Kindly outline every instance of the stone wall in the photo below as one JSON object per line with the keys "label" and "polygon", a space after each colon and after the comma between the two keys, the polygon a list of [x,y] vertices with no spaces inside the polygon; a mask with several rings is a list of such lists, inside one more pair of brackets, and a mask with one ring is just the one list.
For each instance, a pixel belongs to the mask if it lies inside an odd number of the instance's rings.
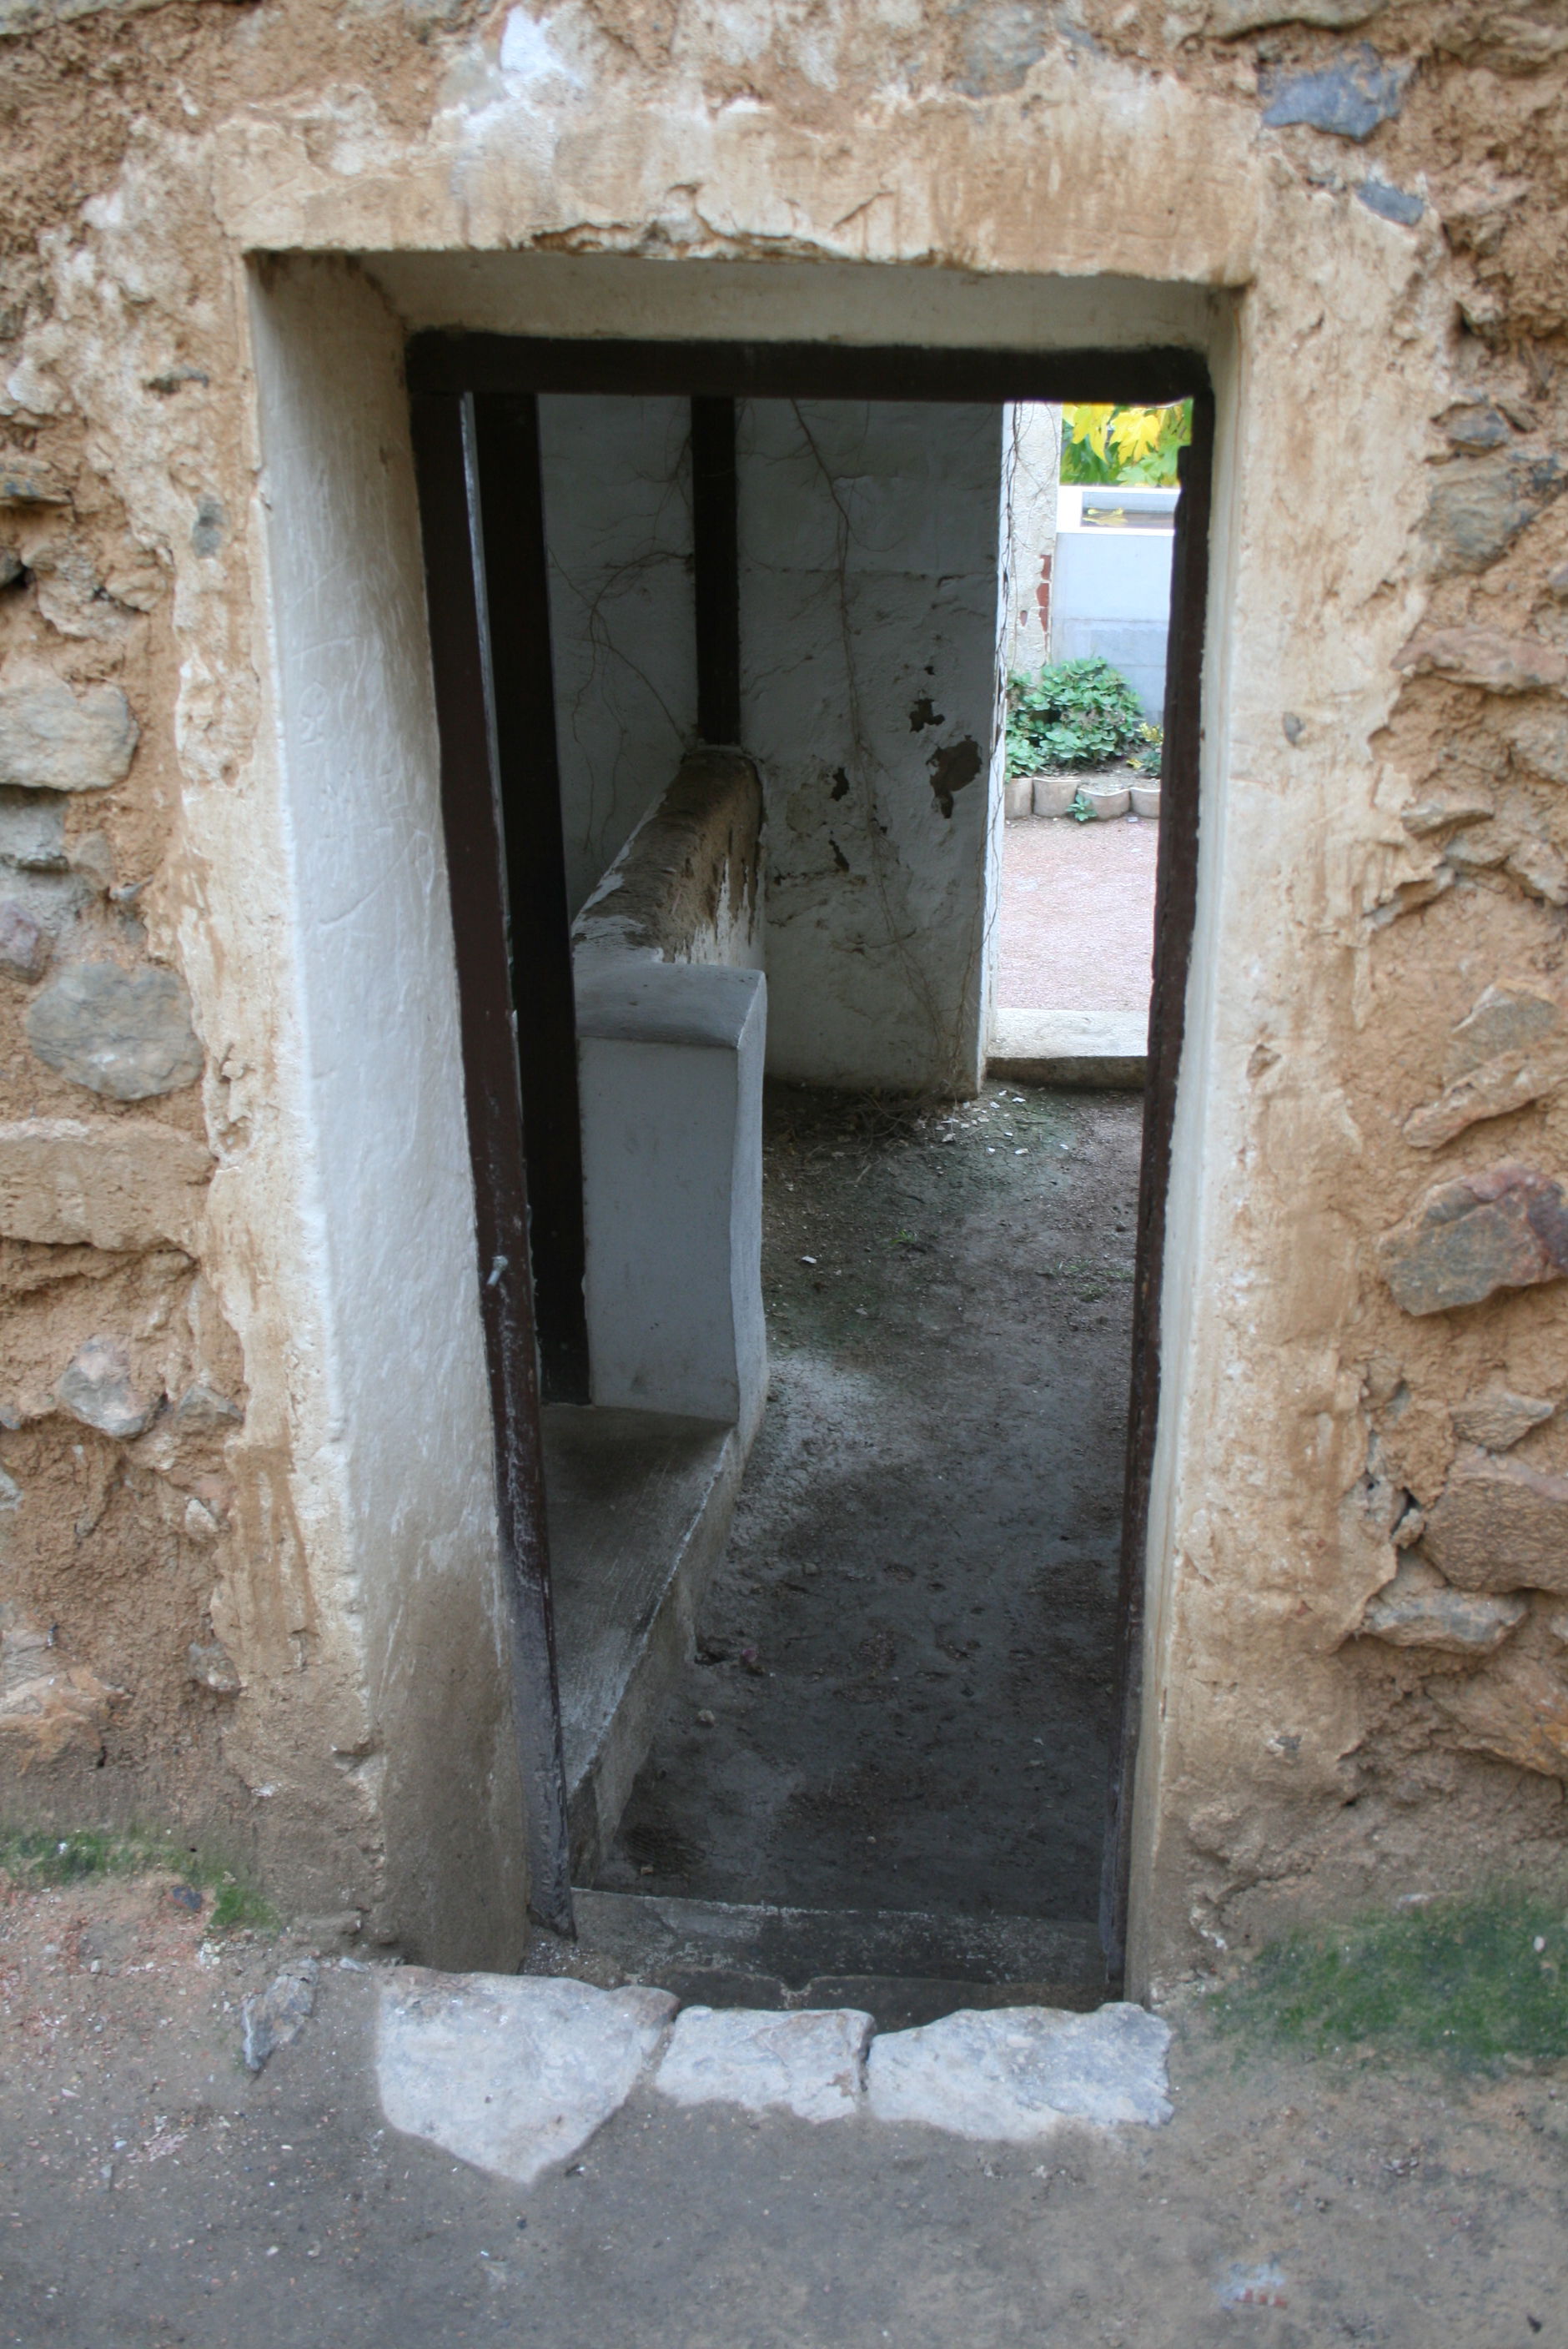
{"label": "stone wall", "polygon": [[[1300,1914],[1517,1869],[1563,1881],[1567,1669],[1559,1560],[1568,1475],[1562,1327],[1568,564],[1562,210],[1568,27],[1547,0],[1095,0],[987,8],[861,0],[807,12],[567,0],[555,9],[26,0],[0,11],[5,254],[0,259],[0,1173],[7,1328],[1,1405],[5,1808],[37,1817],[138,1812],[255,1856],[284,1899],[346,1912],[418,1953],[493,1962],[521,1930],[504,1613],[498,1609],[460,1128],[397,353],[406,326],[446,322],[548,332],[1202,347],[1220,398],[1198,931],[1177,1126],[1134,1890],[1134,1969],[1142,1982]],[[443,1792],[431,1756],[458,1723],[476,1727]]]}

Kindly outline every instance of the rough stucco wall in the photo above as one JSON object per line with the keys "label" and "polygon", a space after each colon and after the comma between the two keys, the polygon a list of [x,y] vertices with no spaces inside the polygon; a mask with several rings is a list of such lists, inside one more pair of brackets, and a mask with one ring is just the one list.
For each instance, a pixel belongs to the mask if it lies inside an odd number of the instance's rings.
{"label": "rough stucco wall", "polygon": [[[184,1678],[213,1569],[166,1541],[164,1508],[241,1527],[253,1619],[279,1628],[233,1665],[280,1723],[314,1683],[289,1645],[291,1609],[341,1617],[353,1557],[312,1481],[325,1320],[299,1132],[290,885],[276,814],[241,260],[248,251],[428,252],[432,303],[494,302],[499,279],[455,255],[561,253],[620,253],[625,331],[695,300],[713,332],[750,305],[756,331],[811,332],[810,265],[861,262],[879,290],[858,309],[821,296],[836,332],[944,333],[966,304],[992,335],[1060,331],[1066,300],[1030,310],[1028,275],[1089,281],[1078,315],[1126,324],[1109,280],[1209,290],[1222,400],[1199,936],[1178,1126],[1139,1818],[1135,1963],[1140,1980],[1298,1912],[1518,1868],[1562,1879],[1563,1821],[1556,1410],[1486,1468],[1509,1415],[1472,1402],[1494,1380],[1534,1403],[1562,1403],[1561,1283],[1544,1278],[1412,1313],[1387,1281],[1553,1273],[1563,1110],[1522,992],[1561,988],[1563,595],[1565,26],[1546,0],[1372,0],[1351,32],[1325,0],[1078,0],[1078,5],[652,9],[638,0],[450,15],[172,0],[0,43],[6,250],[0,274],[0,414],[6,447],[66,494],[0,508],[3,672],[121,687],[140,732],[124,776],[66,800],[59,859],[57,960],[169,970],[187,988],[203,1073],[132,1102],[87,1092],[27,1041],[36,941],[3,979],[0,1045],[11,1122],[90,1117],[204,1138],[220,1162],[200,1235],[181,1197],[160,1216],[186,1237],[156,1247],[117,1192],[71,1221],[49,1190],[6,1247],[16,1358],[36,1381],[0,1453],[23,1497],[5,1516],[10,1651],[9,1806],[169,1803],[258,1837],[286,1892],[292,1837],[220,1757],[224,1694]],[[46,1400],[88,1334],[121,1338],[131,1396],[203,1384],[235,1407],[167,1467]],[[1400,1622],[1456,1625],[1455,1576],[1505,1571],[1503,1637],[1491,1651],[1364,1637],[1367,1609],[1414,1552]],[[1540,1174],[1439,1201],[1450,1216],[1384,1260],[1378,1247],[1438,1182],[1516,1162]],[[1489,986],[1514,988],[1469,1094],[1416,1129],[1483,1030],[1453,1036]],[[174,1019],[158,1027],[167,1075],[190,1063]],[[564,264],[552,330],[584,295]],[[1419,1147],[1476,1099],[1492,1113]],[[374,1794],[357,1898],[377,1867]],[[105,1414],[103,1363],[77,1396]]]}
{"label": "rough stucco wall", "polygon": [[743,404],[738,424],[743,736],[763,778],[769,821],[769,1070],[797,1081],[909,1092],[973,1089],[980,1072],[985,856],[996,702],[1002,424],[997,409],[886,403],[754,401]]}
{"label": "rough stucco wall", "polygon": [[1004,467],[1007,524],[1006,554],[1007,610],[1006,665],[1009,672],[1037,673],[1049,658],[1047,636],[1056,537],[1062,426],[1060,407],[1039,401],[1009,406],[1004,417]]}
{"label": "rough stucco wall", "polygon": [[[360,1812],[380,1871],[376,1902],[411,1943],[449,1957],[488,1942],[493,1963],[514,1962],[526,1925],[506,1619],[494,1520],[490,1400],[478,1309],[473,1221],[416,502],[397,325],[373,289],[337,263],[265,271],[253,309],[276,698],[296,957],[300,1089],[295,1133],[309,1181],[304,1211],[323,1319],[319,1421],[298,1475],[345,1562],[341,1579],[313,1596],[310,1629],[298,1634],[306,1681],[323,1676],[315,1647],[348,1646],[341,1674],[361,1692],[356,1717],[322,1722],[341,1786],[317,1793],[318,1805]],[[246,1733],[247,1693],[228,1751],[242,1739],[282,1799],[301,1776],[300,1723]]]}
{"label": "rough stucco wall", "polygon": [[574,916],[634,828],[665,792],[696,730],[696,670],[693,616],[689,403],[681,399],[551,395],[540,399],[541,451],[550,576],[551,625],[569,904]]}

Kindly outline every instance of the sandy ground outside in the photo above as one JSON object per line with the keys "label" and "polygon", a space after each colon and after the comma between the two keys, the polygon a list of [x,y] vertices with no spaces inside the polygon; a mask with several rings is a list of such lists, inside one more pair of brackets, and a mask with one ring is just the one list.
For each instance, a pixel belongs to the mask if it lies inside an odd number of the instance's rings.
{"label": "sandy ground outside", "polygon": [[1006,1009],[1140,1012],[1147,1009],[1150,990],[1158,823],[1130,817],[1080,823],[1069,818],[1023,818],[1005,825],[995,1000]]}
{"label": "sandy ground outside", "polygon": [[1566,2349],[1568,2067],[1473,2080],[1400,2075],[1376,2059],[1320,2065],[1214,2041],[1197,2001],[1175,2007],[1174,2118],[1161,2130],[1065,2128],[1043,2144],[1009,2147],[858,2119],[822,2125],[634,2097],[573,2160],[523,2192],[387,2127],[372,2071],[378,1966],[345,1971],[325,1951],[314,2016],[256,2078],[240,2064],[240,2002],[309,1940],[210,1940],[203,1918],[176,1905],[169,1878],[150,1876],[35,1892],[0,1883],[0,2342],[5,2349],[456,2349],[511,2341],[544,2349],[948,2349],[971,2342],[991,2349],[1203,2349],[1233,2342],[1281,2349],[1352,2343],[1388,2349]]}
{"label": "sandy ground outside", "polygon": [[698,1619],[696,1655],[674,1692],[599,1881],[606,1889],[726,1900],[1093,1920],[1097,1911],[1114,1676],[1114,1614],[1130,1358],[1133,1232],[1141,1130],[1141,1098],[991,1083],[977,1102],[923,1113],[837,1096],[773,1090],[766,1126],[764,1283],[769,1320],[770,1398],[727,1547]]}

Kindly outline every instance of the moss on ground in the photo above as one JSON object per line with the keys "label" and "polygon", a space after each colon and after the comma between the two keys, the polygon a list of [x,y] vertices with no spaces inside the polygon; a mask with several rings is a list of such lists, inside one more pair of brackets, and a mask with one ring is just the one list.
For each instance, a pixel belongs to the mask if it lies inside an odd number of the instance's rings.
{"label": "moss on ground", "polygon": [[1433,2058],[1460,2070],[1496,2069],[1509,2059],[1550,2062],[1568,2057],[1568,1917],[1563,1898],[1507,1890],[1369,1916],[1347,1925],[1305,1929],[1264,1950],[1237,1981],[1216,1994],[1212,2008],[1222,2029],[1328,2055],[1369,2053]]}
{"label": "moss on ground", "polygon": [[279,1921],[274,1910],[250,1885],[217,1859],[179,1847],[166,1838],[133,1830],[79,1829],[68,1832],[0,1827],[0,1871],[21,1885],[60,1886],[92,1878],[160,1871],[170,1873],[190,1889],[213,1896],[207,1924],[211,1931],[276,1930]]}

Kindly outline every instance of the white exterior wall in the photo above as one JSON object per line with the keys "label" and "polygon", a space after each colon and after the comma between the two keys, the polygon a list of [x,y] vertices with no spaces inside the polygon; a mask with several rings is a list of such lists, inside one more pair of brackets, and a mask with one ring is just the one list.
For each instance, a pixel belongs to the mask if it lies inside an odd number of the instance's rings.
{"label": "white exterior wall", "polygon": [[964,1090],[977,1084],[982,1062],[987,835],[995,771],[1003,413],[997,407],[759,401],[742,406],[738,431],[743,740],[762,774],[768,811],[769,1070],[781,1077],[830,1086]]}
{"label": "white exterior wall", "polygon": [[1040,402],[1013,404],[1005,410],[1004,439],[1006,513],[1007,616],[1006,667],[1009,672],[1037,673],[1048,659],[1048,610],[1057,531],[1062,428],[1060,405]]}
{"label": "white exterior wall", "polygon": [[[223,1065],[241,1090],[217,1195],[263,1313],[282,1310],[287,1342],[257,1348],[256,1434],[292,1428],[295,1495],[274,1489],[267,1511],[273,1542],[304,1550],[285,1613],[244,1574],[226,1583],[212,1613],[247,1675],[224,1753],[265,1804],[269,1827],[325,1909],[358,1897],[432,1963],[486,1948],[490,1963],[515,1963],[525,1928],[521,1812],[511,1692],[511,1627],[500,1574],[493,1467],[417,506],[397,325],[375,290],[338,263],[322,260],[267,274],[251,305],[272,630],[266,659],[278,759],[276,814],[288,881],[280,913],[294,944],[291,985],[269,1048],[249,1035],[245,1007],[213,1004],[215,1033],[233,1038]],[[270,1686],[261,1661],[285,1628],[292,1671]],[[222,861],[242,895],[257,870],[242,854]],[[257,1099],[248,1080],[274,1050],[278,1074]],[[253,823],[271,796],[255,787],[245,795]]]}
{"label": "white exterior wall", "polygon": [[696,677],[693,597],[688,402],[681,398],[548,394],[539,400],[542,470],[550,578],[550,609],[569,910],[574,916],[643,816],[655,804],[696,732]]}
{"label": "white exterior wall", "polygon": [[[1119,670],[1137,690],[1148,719],[1158,723],[1163,709],[1173,530],[1083,526],[1083,490],[1063,488],[1058,510],[1051,607],[1051,660],[1062,661],[1099,655]],[[1130,504],[1139,501],[1138,492],[1100,492]]]}

